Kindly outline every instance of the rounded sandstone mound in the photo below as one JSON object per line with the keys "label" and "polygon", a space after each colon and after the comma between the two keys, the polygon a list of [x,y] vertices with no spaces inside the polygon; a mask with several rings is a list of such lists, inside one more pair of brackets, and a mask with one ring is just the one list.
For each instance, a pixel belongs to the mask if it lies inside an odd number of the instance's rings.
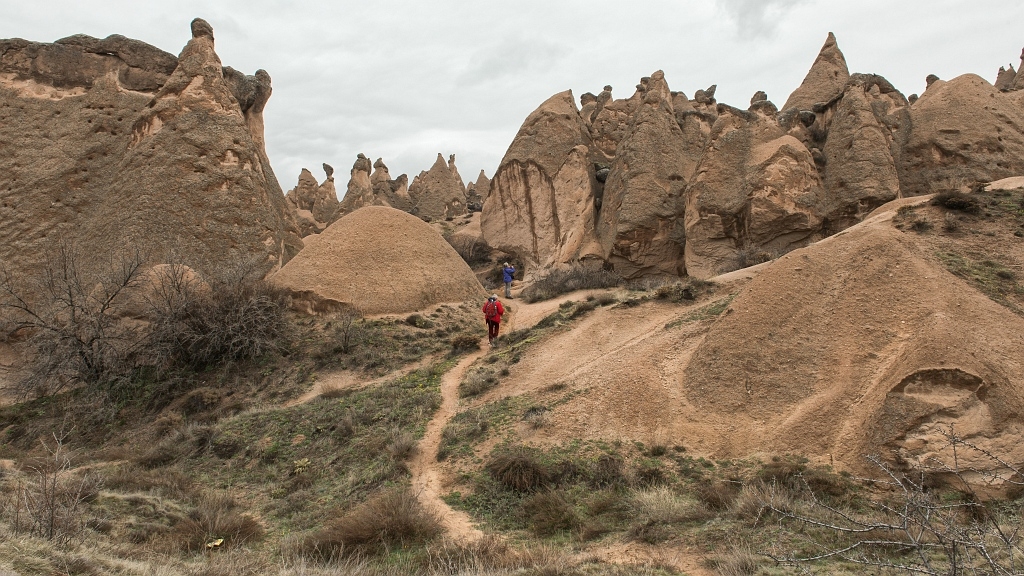
{"label": "rounded sandstone mound", "polygon": [[441,302],[458,302],[483,296],[484,290],[469,267],[448,243],[424,221],[403,211],[383,206],[368,206],[355,211],[332,224],[272,277],[273,282],[297,294],[308,295],[353,306],[364,314],[381,314],[413,312]]}

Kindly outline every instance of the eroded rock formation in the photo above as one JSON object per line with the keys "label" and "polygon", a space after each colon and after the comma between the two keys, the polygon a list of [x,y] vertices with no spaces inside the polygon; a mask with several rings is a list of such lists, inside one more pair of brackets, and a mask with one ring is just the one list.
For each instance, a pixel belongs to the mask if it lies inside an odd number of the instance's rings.
{"label": "eroded rock formation", "polygon": [[303,237],[321,232],[328,226],[340,217],[341,205],[338,200],[333,175],[333,168],[326,164],[323,165],[327,177],[323,184],[319,183],[309,170],[302,169],[296,187],[289,191],[286,196],[289,206],[293,211]]}
{"label": "eroded rock formation", "polygon": [[878,74],[851,74],[834,35],[830,33],[801,85],[788,98],[781,111],[759,90],[745,111],[716,102],[714,85],[696,91],[692,99],[669,89],[661,71],[641,79],[632,97],[615,100],[609,85],[597,95],[584,93],[578,109],[567,91],[552,97],[527,118],[496,172],[481,220],[483,236],[490,244],[529,263],[537,272],[593,257],[625,277],[687,274],[706,277],[778,255],[849,227],[882,204],[899,197],[967,187],[1024,172],[1024,73],[1001,68],[996,87],[971,74],[947,81],[929,74],[926,93],[909,99]]}
{"label": "eroded rock formation", "polygon": [[138,247],[156,261],[173,259],[206,273],[255,257],[266,270],[279,267],[301,248],[302,241],[265,152],[262,111],[270,95],[270,77],[264,70],[250,77],[223,66],[214,49],[213,27],[199,19],[192,22],[193,36],[177,58],[147,44],[119,36],[98,39],[77,35],[50,44],[0,39],[0,223],[0,257],[17,272],[38,266],[47,246],[59,237],[77,244],[83,253],[99,257],[129,246]]}
{"label": "eroded rock formation", "polygon": [[428,171],[424,171],[414,178],[408,190],[413,206],[410,212],[427,221],[450,219],[467,213],[465,187],[456,169],[454,155],[450,156],[448,163],[445,162],[443,156],[439,153],[435,162]]}

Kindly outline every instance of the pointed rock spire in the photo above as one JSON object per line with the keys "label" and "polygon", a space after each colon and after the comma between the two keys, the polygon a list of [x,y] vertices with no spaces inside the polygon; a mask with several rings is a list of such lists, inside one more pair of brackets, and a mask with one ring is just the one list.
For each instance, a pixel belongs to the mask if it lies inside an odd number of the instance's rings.
{"label": "pointed rock spire", "polygon": [[793,108],[812,110],[813,105],[820,102],[828,102],[841,94],[850,76],[849,70],[843,54],[839,48],[834,34],[830,32],[826,41],[800,87],[792,93],[783,108],[784,111]]}

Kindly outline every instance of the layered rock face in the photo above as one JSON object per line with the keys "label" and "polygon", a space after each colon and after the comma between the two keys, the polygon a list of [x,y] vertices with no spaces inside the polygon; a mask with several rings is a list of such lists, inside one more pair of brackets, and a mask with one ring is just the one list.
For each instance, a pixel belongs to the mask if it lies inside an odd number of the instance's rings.
{"label": "layered rock face", "polygon": [[412,203],[411,213],[427,221],[450,219],[467,213],[467,207],[465,186],[455,166],[455,156],[451,155],[447,164],[440,152],[431,168],[415,177],[408,190]]}
{"label": "layered rock face", "polygon": [[527,118],[490,182],[490,190],[481,214],[481,229],[487,243],[494,248],[515,255],[528,264],[530,269],[547,268],[589,255],[603,256],[595,232],[596,191],[597,185],[593,163],[590,159],[590,149],[593,144],[588,127],[583,122],[570,90],[552,96]]}
{"label": "layered rock face", "polygon": [[926,92],[912,103],[884,78],[871,74],[851,74],[834,35],[830,33],[804,80],[779,111],[763,91],[756,93],[745,111],[715,101],[716,86],[696,91],[693,98],[670,90],[661,71],[642,79],[630,98],[614,100],[610,85],[598,94],[583,94],[578,109],[569,91],[552,97],[527,118],[496,172],[483,208],[481,228],[487,243],[528,262],[528,275],[592,257],[625,277],[690,275],[707,277],[784,253],[854,225],[879,205],[899,197],[956,188],[1024,173],[1024,76],[1002,69],[996,87],[971,74],[946,82],[930,75]]}
{"label": "layered rock face", "polygon": [[297,228],[265,152],[262,111],[271,93],[270,76],[262,70],[250,77],[223,66],[214,49],[213,29],[199,18],[192,23],[193,36],[177,58],[145,43],[115,35],[102,40],[78,35],[46,45],[17,39],[0,41],[0,220],[0,257],[15,271],[26,271],[39,266],[48,246],[58,238],[78,244],[81,252],[99,258],[126,247],[138,247],[156,261],[173,259],[205,273],[255,258],[267,270],[279,267],[303,247]]}
{"label": "layered rock face", "polygon": [[683,211],[685,187],[697,162],[703,142],[696,146],[686,138],[676,119],[673,98],[662,72],[658,71],[641,83],[633,99],[635,103],[626,131],[622,133],[604,187],[597,233],[601,243],[602,254],[620,274],[629,277],[660,273],[682,276],[685,268],[683,260],[684,230],[679,216]]}
{"label": "layered rock face", "polygon": [[979,76],[967,74],[948,81],[939,80],[933,81],[910,109],[910,125],[898,162],[899,178],[904,191],[909,194],[923,194],[951,188],[968,188],[977,182],[987,182],[1024,174],[1024,91],[1002,92]]}
{"label": "layered rock face", "polygon": [[303,237],[322,232],[328,226],[340,217],[341,205],[337,197],[333,174],[333,167],[325,163],[323,167],[327,177],[323,184],[319,183],[309,170],[302,169],[296,186],[286,194],[286,201],[293,212]]}

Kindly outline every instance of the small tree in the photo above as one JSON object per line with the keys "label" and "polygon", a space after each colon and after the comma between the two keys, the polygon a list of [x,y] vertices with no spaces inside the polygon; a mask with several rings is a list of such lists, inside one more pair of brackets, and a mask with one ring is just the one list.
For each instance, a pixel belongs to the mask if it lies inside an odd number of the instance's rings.
{"label": "small tree", "polygon": [[[998,483],[1024,487],[1024,475],[1018,467],[958,436],[952,428],[945,434],[951,459],[944,462],[934,458],[902,474],[876,457],[869,458],[883,473],[883,478],[868,481],[894,492],[894,498],[873,502],[869,513],[855,513],[821,502],[809,489],[813,504],[810,513],[798,513],[770,502],[763,502],[764,506],[779,516],[824,531],[825,539],[812,538],[810,543],[821,550],[819,554],[799,556],[790,554],[767,554],[780,563],[798,564],[834,558],[858,564],[911,574],[943,575],[980,574],[1008,575],[1024,573],[1024,536],[1020,532],[1020,511],[1009,512],[1015,519],[984,501],[977,491],[979,485]],[[938,476],[947,478],[960,497],[952,501],[930,486],[930,479]],[[961,453],[967,450],[988,460],[994,465],[987,469],[961,466]]]}
{"label": "small tree", "polygon": [[138,251],[116,255],[103,267],[91,270],[83,269],[80,255],[72,244],[62,241],[48,257],[40,275],[27,279],[18,279],[5,267],[0,266],[0,309],[8,326],[8,334],[26,335],[33,353],[33,361],[18,393],[55,394],[70,385],[103,381],[121,376],[131,369],[141,340],[138,326],[121,321],[114,309],[139,283],[144,259]]}

